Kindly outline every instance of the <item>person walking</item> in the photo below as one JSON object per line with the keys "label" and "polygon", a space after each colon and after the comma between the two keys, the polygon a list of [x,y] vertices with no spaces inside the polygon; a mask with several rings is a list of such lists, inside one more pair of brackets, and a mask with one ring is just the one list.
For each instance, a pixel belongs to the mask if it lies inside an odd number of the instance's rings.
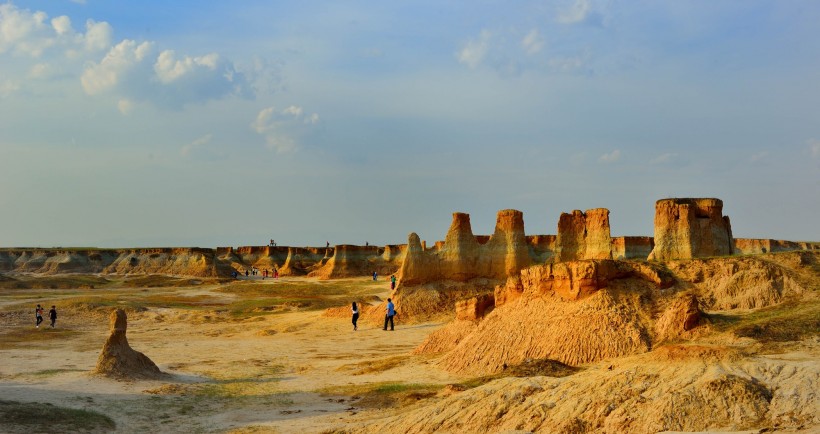
{"label": "person walking", "polygon": [[388,298],[388,302],[386,308],[386,312],[384,325],[383,330],[387,330],[388,321],[389,322],[391,331],[394,331],[394,321],[393,317],[396,315],[395,308],[394,304],[390,298]]}
{"label": "person walking", "polygon": [[373,271],[372,276],[373,281],[377,281],[377,272],[375,271]]}
{"label": "person walking", "polygon": [[395,275],[391,275],[391,290],[395,290],[396,284],[396,279]]}
{"label": "person walking", "polygon": [[56,323],[57,317],[56,305],[55,307],[53,304],[49,312],[49,315],[51,322],[50,324],[51,328],[54,328]]}
{"label": "person walking", "polygon": [[352,318],[353,330],[356,331],[357,329],[357,323],[359,316],[359,312],[356,301],[355,303],[354,301],[352,304]]}
{"label": "person walking", "polygon": [[44,309],[42,308],[40,304],[39,303],[36,307],[35,311],[36,323],[36,328],[39,328],[40,325],[43,321],[43,315]]}

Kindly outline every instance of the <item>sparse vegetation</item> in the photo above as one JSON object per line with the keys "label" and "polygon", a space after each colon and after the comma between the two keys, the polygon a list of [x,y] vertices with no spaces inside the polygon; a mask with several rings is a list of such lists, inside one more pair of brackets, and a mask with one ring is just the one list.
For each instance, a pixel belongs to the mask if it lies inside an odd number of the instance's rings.
{"label": "sparse vegetation", "polygon": [[116,424],[110,417],[93,411],[60,407],[47,403],[32,402],[28,403],[0,400],[0,418],[3,422],[3,429],[13,430],[18,429],[24,432],[110,432],[115,430]]}

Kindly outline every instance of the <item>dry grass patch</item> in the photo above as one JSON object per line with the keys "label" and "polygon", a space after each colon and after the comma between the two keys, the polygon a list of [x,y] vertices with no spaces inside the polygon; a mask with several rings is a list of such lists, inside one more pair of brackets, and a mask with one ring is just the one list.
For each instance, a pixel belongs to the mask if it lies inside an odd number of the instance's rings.
{"label": "dry grass patch", "polygon": [[396,356],[392,357],[368,361],[340,366],[336,371],[351,371],[350,374],[355,376],[373,373],[380,373],[397,367],[408,362],[411,356]]}
{"label": "dry grass patch", "polygon": [[91,289],[107,287],[114,282],[101,276],[91,275],[68,275],[46,276],[32,276],[26,275],[13,277],[5,276],[0,282],[0,289],[72,289],[76,288],[85,289]]}
{"label": "dry grass patch", "polygon": [[55,328],[53,329],[47,326],[39,328],[27,327],[14,327],[6,329],[4,333],[0,334],[0,349],[8,349],[35,346],[39,344],[46,344],[50,342],[66,340],[73,338],[81,334],[79,331],[69,329]]}

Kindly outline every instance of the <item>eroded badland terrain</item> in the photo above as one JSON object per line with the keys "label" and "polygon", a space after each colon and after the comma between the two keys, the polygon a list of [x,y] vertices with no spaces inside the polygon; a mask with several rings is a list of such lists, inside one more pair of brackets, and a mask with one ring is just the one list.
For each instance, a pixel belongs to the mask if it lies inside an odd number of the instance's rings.
{"label": "eroded badland terrain", "polygon": [[[255,247],[204,249],[0,249],[0,432],[204,432],[393,433],[532,432],[565,433],[741,432],[818,432],[820,419],[820,244],[807,242],[733,238],[728,217],[722,215],[722,201],[715,199],[667,199],[656,202],[654,237],[611,237],[608,210],[598,209],[561,214],[555,235],[526,235],[520,211],[500,210],[492,235],[473,235],[468,214],[455,213],[445,240],[428,245],[412,232],[406,244],[379,247],[342,245],[323,248]],[[397,303],[396,331],[382,331],[387,297]],[[352,331],[350,303],[360,305],[359,331]],[[45,306],[45,322],[34,327],[34,306]],[[48,309],[54,304],[59,312],[55,329],[49,326]],[[398,286],[391,290],[390,275],[398,277]],[[279,278],[263,277],[276,269]]]}

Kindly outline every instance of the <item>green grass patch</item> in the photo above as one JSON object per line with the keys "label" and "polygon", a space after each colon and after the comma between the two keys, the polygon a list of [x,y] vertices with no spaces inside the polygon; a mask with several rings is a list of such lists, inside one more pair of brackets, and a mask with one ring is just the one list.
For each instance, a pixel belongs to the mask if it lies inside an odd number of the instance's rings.
{"label": "green grass patch", "polygon": [[131,277],[122,281],[120,286],[134,288],[134,287],[145,288],[172,287],[185,287],[202,285],[208,283],[214,283],[216,282],[210,279],[184,278],[162,275],[144,275],[146,276]]}
{"label": "green grass patch", "polygon": [[363,408],[387,408],[403,406],[435,396],[444,386],[436,384],[405,383],[397,382],[384,382],[359,385],[325,388],[318,392],[325,396],[351,396],[355,401],[355,406]]}
{"label": "green grass patch", "polygon": [[717,330],[721,331],[730,332],[739,337],[750,337],[764,344],[797,341],[810,337],[820,335],[820,301],[791,301],[773,307],[765,308],[742,314],[709,314],[708,318]]}
{"label": "green grass patch", "polygon": [[28,403],[0,400],[0,427],[2,431],[43,432],[111,432],[115,430],[116,424],[111,418],[103,414],[88,410],[76,409],[55,406],[51,404],[32,402]]}

